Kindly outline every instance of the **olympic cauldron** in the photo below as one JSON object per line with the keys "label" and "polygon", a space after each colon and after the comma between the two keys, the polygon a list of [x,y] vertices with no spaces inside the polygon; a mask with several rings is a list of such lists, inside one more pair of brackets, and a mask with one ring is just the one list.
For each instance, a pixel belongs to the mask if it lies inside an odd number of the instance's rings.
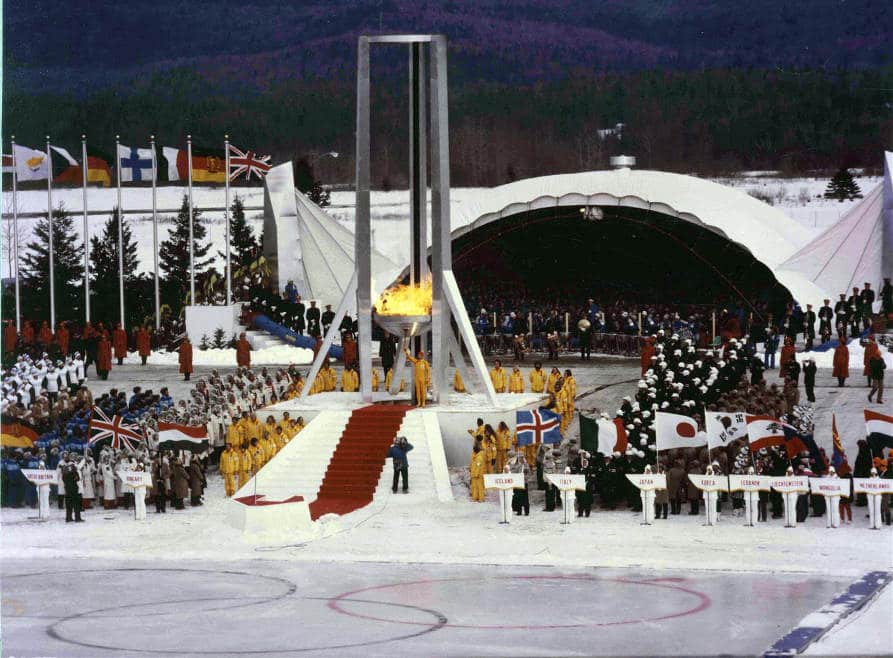
{"label": "olympic cauldron", "polygon": [[375,323],[389,333],[405,340],[425,333],[431,329],[432,287],[431,281],[429,277],[419,285],[406,284],[393,287],[383,292],[379,299],[374,305],[375,312],[373,316]]}

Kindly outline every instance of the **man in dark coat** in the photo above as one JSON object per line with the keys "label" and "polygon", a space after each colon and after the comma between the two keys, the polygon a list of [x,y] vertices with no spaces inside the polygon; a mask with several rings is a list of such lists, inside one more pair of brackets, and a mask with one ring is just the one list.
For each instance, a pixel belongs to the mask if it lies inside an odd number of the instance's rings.
{"label": "man in dark coat", "polygon": [[860,293],[860,311],[863,322],[863,328],[868,329],[871,325],[871,320],[873,313],[873,304],[875,300],[875,291],[871,289],[871,285],[868,281],[864,283],[864,288]]}
{"label": "man in dark coat", "polygon": [[815,336],[815,327],[816,315],[812,308],[812,304],[807,304],[807,309],[803,317],[803,322],[804,336],[806,341],[805,350],[807,351],[811,351],[813,347],[813,343]]}
{"label": "man in dark coat", "polygon": [[802,369],[804,377],[804,384],[806,391],[808,402],[815,402],[815,395],[814,391],[817,368],[815,363],[812,359],[806,358],[803,363]]}
{"label": "man in dark coat", "polygon": [[312,337],[317,338],[321,336],[321,323],[320,325],[321,315],[320,311],[316,306],[316,300],[310,300],[309,304],[310,304],[306,311],[306,321],[307,333]]}
{"label": "man in dark coat", "polygon": [[847,304],[846,295],[840,292],[839,299],[834,306],[835,322],[838,334],[846,333],[849,321],[849,309]]}
{"label": "man in dark coat", "polygon": [[819,324],[819,332],[822,342],[825,342],[829,341],[832,334],[832,325],[834,313],[829,304],[830,300],[825,298],[824,304],[819,310],[818,314]]}
{"label": "man in dark coat", "polygon": [[[79,490],[79,484],[80,476],[76,464],[72,461],[67,461],[62,470],[62,477],[65,488],[65,496],[66,522],[82,522],[81,513],[82,509],[81,502],[81,494]],[[71,518],[74,512],[74,519]]]}
{"label": "man in dark coat", "polygon": [[331,310],[331,305],[327,304],[325,307],[326,310],[322,313],[321,317],[322,331],[323,335],[327,334],[335,317],[335,312]]}
{"label": "man in dark coat", "polygon": [[379,344],[379,355],[381,359],[382,366],[385,377],[388,371],[393,368],[396,352],[396,344],[395,337],[386,332]]}
{"label": "man in dark coat", "polygon": [[413,447],[404,436],[398,436],[390,447],[386,456],[392,459],[393,465],[393,475],[392,492],[397,494],[399,479],[402,474],[403,480],[403,494],[408,493],[408,464],[407,453],[413,449]]}
{"label": "man in dark coat", "polygon": [[672,515],[678,515],[681,513],[682,501],[682,485],[686,477],[686,473],[681,460],[676,460],[667,474],[667,491]]}
{"label": "man in dark coat", "polygon": [[171,467],[171,479],[172,501],[173,507],[178,510],[184,509],[183,499],[189,495],[189,477],[182,463],[179,458],[174,458]]}
{"label": "man in dark coat", "polygon": [[205,478],[199,459],[193,456],[188,470],[191,501],[191,506],[198,506],[202,505],[202,496],[205,485]]}
{"label": "man in dark coat", "polygon": [[167,483],[171,475],[169,466],[164,461],[161,455],[157,455],[153,461],[152,466],[153,491],[154,495],[156,509],[156,513],[166,513]]}

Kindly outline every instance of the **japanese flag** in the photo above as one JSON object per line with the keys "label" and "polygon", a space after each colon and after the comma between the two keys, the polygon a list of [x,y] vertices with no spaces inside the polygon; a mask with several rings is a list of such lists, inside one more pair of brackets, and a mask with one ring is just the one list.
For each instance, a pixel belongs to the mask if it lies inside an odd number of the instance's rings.
{"label": "japanese flag", "polygon": [[709,449],[726,446],[734,440],[747,437],[747,429],[746,416],[744,412],[707,412],[706,417],[707,444]]}
{"label": "japanese flag", "polygon": [[699,433],[697,424],[692,418],[681,415],[663,412],[656,412],[656,446],[658,451],[677,448],[698,447],[706,445],[707,441],[705,433]]}

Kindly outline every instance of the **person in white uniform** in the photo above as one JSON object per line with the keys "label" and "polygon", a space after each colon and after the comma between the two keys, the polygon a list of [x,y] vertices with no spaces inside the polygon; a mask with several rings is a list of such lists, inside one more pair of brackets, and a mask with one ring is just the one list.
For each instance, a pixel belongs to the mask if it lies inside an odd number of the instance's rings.
{"label": "person in white uniform", "polygon": [[[840,513],[839,506],[840,498],[839,494],[826,497],[826,527],[838,528],[840,524]],[[828,479],[839,480],[839,477],[834,467],[830,466],[827,476]]]}
{"label": "person in white uniform", "polygon": [[[746,525],[751,526],[755,526],[758,521],[759,497],[759,491],[744,491],[745,511],[745,517]],[[747,475],[756,475],[754,467],[750,466],[747,470]]]}
{"label": "person in white uniform", "polygon": [[[797,501],[799,494],[795,491],[787,492],[782,494],[784,510],[785,527],[796,527],[797,523],[796,508]],[[794,477],[793,467],[789,466],[786,471],[785,477]]]}
{"label": "person in white uniform", "polygon": [[[869,529],[881,529],[882,521],[881,506],[882,494],[878,493],[867,493],[869,516]],[[870,472],[870,479],[879,479],[878,469],[873,467]]]}
{"label": "person in white uniform", "polygon": [[[648,525],[653,524],[655,513],[655,489],[646,489],[639,490],[642,503],[643,524]],[[645,465],[644,475],[652,475],[652,470],[650,465]]]}
{"label": "person in white uniform", "polygon": [[[708,491],[704,490],[703,495],[707,520],[707,525],[713,526],[717,524],[718,518],[717,504],[718,498],[718,491]],[[713,465],[707,465],[705,472],[705,476],[715,476]]]}

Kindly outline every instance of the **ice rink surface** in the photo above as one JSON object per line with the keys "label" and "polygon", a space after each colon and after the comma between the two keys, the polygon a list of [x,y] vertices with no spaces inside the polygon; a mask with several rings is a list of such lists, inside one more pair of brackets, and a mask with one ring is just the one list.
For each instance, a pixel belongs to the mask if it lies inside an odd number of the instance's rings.
{"label": "ice rink surface", "polygon": [[413,564],[272,562],[261,559],[218,562],[158,562],[59,559],[5,560],[2,566],[3,656],[226,656],[314,654],[338,656],[593,655],[758,655],[811,611],[825,603],[846,586],[847,578],[763,573],[677,572],[604,569],[564,570],[551,568]]}

